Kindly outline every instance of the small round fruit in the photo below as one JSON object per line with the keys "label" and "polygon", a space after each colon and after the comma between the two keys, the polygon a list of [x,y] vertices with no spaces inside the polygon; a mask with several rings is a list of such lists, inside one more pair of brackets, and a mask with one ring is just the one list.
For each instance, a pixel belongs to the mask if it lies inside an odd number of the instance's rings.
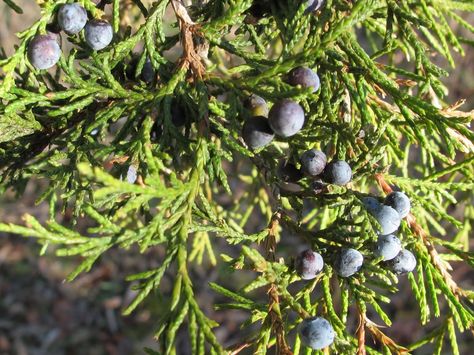
{"label": "small round fruit", "polygon": [[307,7],[306,12],[313,12],[317,10],[324,4],[324,0],[308,0],[307,3]]}
{"label": "small round fruit", "polygon": [[310,149],[302,154],[300,159],[303,171],[307,174],[311,176],[316,176],[320,175],[323,171],[327,163],[327,159],[326,155],[322,152],[318,150],[314,149]]}
{"label": "small round fruit", "polygon": [[321,317],[310,317],[303,320],[298,326],[298,333],[301,340],[303,344],[315,350],[323,349],[329,346],[333,343],[335,337],[335,333],[331,324],[325,319]]}
{"label": "small round fruit", "polygon": [[380,205],[378,209],[377,209],[372,213],[375,218],[380,225],[381,229],[381,235],[387,235],[396,232],[400,226],[401,220],[398,212],[391,207],[386,205]]}
{"label": "small round fruit", "polygon": [[58,12],[58,24],[62,30],[69,34],[77,34],[83,29],[86,24],[87,20],[87,12],[80,4],[74,3],[72,4],[66,4],[62,6]]}
{"label": "small round fruit", "polygon": [[411,272],[416,268],[417,262],[415,256],[409,251],[403,248],[398,255],[393,259],[388,262],[388,264],[391,268],[396,274],[403,274]]}
{"label": "small round fruit", "polygon": [[300,169],[297,168],[293,163],[286,161],[282,161],[279,165],[277,173],[277,175],[281,181],[286,182],[293,182],[293,183],[297,182],[303,178],[303,174]]}
{"label": "small round fruit", "polygon": [[295,261],[295,269],[299,276],[304,280],[309,280],[313,279],[322,271],[324,264],[323,258],[320,254],[315,252],[310,249],[308,249],[299,254]]}
{"label": "small round fruit", "polygon": [[144,62],[140,73],[136,73],[137,69],[140,59],[139,55],[133,55],[132,59],[126,67],[125,73],[127,80],[133,80],[137,79],[136,74],[139,74],[141,80],[148,84],[152,82],[156,77],[156,73],[150,58],[146,57]]}
{"label": "small round fruit", "polygon": [[108,46],[111,42],[113,38],[113,29],[111,25],[107,21],[95,19],[88,22],[85,27],[85,38],[88,45],[94,50],[99,50],[103,49]]}
{"label": "small round fruit", "polygon": [[274,138],[274,134],[268,123],[267,118],[262,116],[256,116],[258,117],[253,117],[246,120],[243,126],[242,132],[242,136],[245,142],[250,149],[257,149],[265,146],[271,142]]}
{"label": "small round fruit", "polygon": [[351,181],[352,177],[352,172],[351,168],[348,163],[342,160],[335,160],[326,165],[323,173],[323,177],[325,181],[331,184],[341,185],[345,185]]}
{"label": "small round fruit", "polygon": [[409,213],[410,212],[411,204],[410,200],[406,194],[402,192],[398,191],[395,191],[386,196],[385,203],[385,205],[387,205],[391,207],[396,210],[399,214],[401,218],[405,218]]}
{"label": "small round fruit", "polygon": [[380,208],[381,203],[375,198],[370,196],[366,196],[361,199],[362,202],[367,211],[372,214],[373,213]]}
{"label": "small round fruit", "polygon": [[38,69],[48,69],[52,67],[57,63],[60,58],[61,54],[61,50],[59,45],[54,36],[48,35],[36,35],[30,42],[28,46],[27,56],[31,64]]}
{"label": "small round fruit", "polygon": [[399,239],[394,234],[385,235],[379,236],[376,245],[374,252],[375,256],[382,257],[384,261],[392,260],[394,258],[400,253],[401,249],[401,243]]}
{"label": "small round fruit", "polygon": [[142,68],[141,75],[142,80],[147,83],[151,83],[154,79],[156,74],[155,71],[155,70],[149,57],[147,57]]}
{"label": "small round fruit", "polygon": [[358,251],[354,249],[351,248],[347,249],[343,249],[337,258],[335,264],[335,268],[338,274],[343,277],[349,277],[358,272],[362,266],[364,259],[362,254]]}
{"label": "small round fruit", "polygon": [[319,89],[320,85],[320,79],[318,75],[312,70],[306,67],[298,67],[292,70],[291,70],[288,76],[288,83],[293,86],[300,85],[305,88],[312,88],[313,93]]}
{"label": "small round fruit", "polygon": [[305,119],[303,108],[297,103],[289,99],[283,99],[273,105],[269,112],[269,122],[270,126],[275,133],[276,134],[283,137],[289,137],[294,135],[302,129]]}
{"label": "small round fruit", "polygon": [[247,98],[247,99],[244,104],[245,107],[251,111],[253,117],[254,116],[261,116],[268,117],[269,109],[268,111],[268,106],[265,100],[261,97],[257,95],[253,94]]}

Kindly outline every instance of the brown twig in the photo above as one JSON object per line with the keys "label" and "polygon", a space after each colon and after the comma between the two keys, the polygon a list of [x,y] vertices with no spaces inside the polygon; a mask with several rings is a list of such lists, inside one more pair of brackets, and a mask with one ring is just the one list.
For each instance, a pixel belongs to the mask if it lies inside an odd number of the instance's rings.
{"label": "brown twig", "polygon": [[200,79],[202,78],[205,72],[205,67],[202,61],[202,59],[194,45],[194,35],[199,33],[199,26],[193,22],[184,6],[180,1],[172,0],[172,5],[179,22],[181,33],[181,41],[183,48],[183,54],[180,66],[186,68],[190,68],[195,78]]}
{"label": "brown twig", "polygon": [[232,350],[229,350],[229,355],[236,355],[240,353],[243,350],[251,346],[251,344],[250,342],[246,342],[244,343],[239,345]]}
{"label": "brown twig", "polygon": [[[272,283],[269,288],[268,292],[269,298],[269,314],[271,318],[272,329],[275,334],[277,347],[276,352],[277,354],[286,355],[291,355],[293,354],[286,341],[283,321],[281,317],[280,302],[278,290],[276,285]],[[276,243],[276,239],[279,223],[281,216],[281,212],[276,212],[273,216],[268,227],[269,232],[265,242],[265,248],[267,255],[267,259],[271,261],[275,261]]]}
{"label": "brown twig", "polygon": [[399,345],[392,339],[386,335],[379,329],[377,325],[364,316],[364,321],[366,329],[369,331],[376,341],[386,346],[394,353],[398,355],[408,354],[409,350]]}
{"label": "brown twig", "polygon": [[357,355],[366,355],[365,338],[365,330],[366,318],[365,311],[363,311],[359,306],[358,308],[359,322],[358,326],[357,331],[358,346]]}
{"label": "brown twig", "polygon": [[267,254],[267,259],[271,261],[275,261],[276,243],[276,236],[278,232],[277,231],[279,226],[279,222],[281,217],[281,213],[280,212],[276,212],[272,217],[268,227],[268,235],[266,239],[265,240],[265,250]]}

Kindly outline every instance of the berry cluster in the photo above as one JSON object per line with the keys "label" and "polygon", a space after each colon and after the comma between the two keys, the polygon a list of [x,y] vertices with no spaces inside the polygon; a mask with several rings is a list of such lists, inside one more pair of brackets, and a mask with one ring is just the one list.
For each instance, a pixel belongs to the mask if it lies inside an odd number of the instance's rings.
{"label": "berry cluster", "polygon": [[[57,23],[62,30],[69,35],[76,35],[84,28],[84,37],[87,44],[90,48],[97,51],[103,49],[109,45],[113,38],[113,30],[111,25],[105,20],[96,19],[88,20],[87,12],[80,4],[74,3],[72,4],[66,4],[61,6],[57,14]],[[52,67],[59,61],[61,54],[61,49],[56,35],[52,33],[37,35],[29,42],[27,55],[31,64],[38,69],[48,69]]]}
{"label": "berry cluster", "polygon": [[[245,103],[246,108],[251,112],[252,116],[243,123],[242,136],[249,149],[257,149],[262,148],[271,143],[276,136],[287,138],[297,134],[303,127],[305,120],[304,110],[299,104],[290,99],[284,99],[277,102],[269,110],[266,101],[262,98],[254,94],[249,97]],[[315,179],[315,184],[323,182],[342,186],[349,183],[352,178],[352,170],[348,163],[342,160],[334,160],[328,163],[326,153],[316,149],[311,149],[304,152],[300,157],[301,168],[288,161],[282,161],[278,167],[277,175],[280,181],[288,188],[305,176]],[[335,334],[331,325],[326,319],[319,317],[305,318],[298,328],[300,337],[305,345],[313,349],[321,349],[332,344]],[[296,258],[294,267],[299,276],[305,280],[312,280],[323,270],[324,264],[323,257],[318,253],[308,248]],[[363,257],[361,253],[353,249],[346,249],[341,252],[336,261],[334,267],[341,276],[348,277],[354,274],[362,267]],[[294,86],[300,86],[311,89],[314,94],[320,88],[320,80],[318,75],[311,69],[304,67],[297,67],[288,74],[287,83]]]}
{"label": "berry cluster", "polygon": [[[246,102],[246,107],[252,112],[252,117],[244,122],[242,136],[245,142],[250,149],[256,149],[261,148],[267,145],[274,139],[275,135],[285,138],[293,136],[299,132],[303,127],[305,120],[305,114],[303,108],[296,102],[290,99],[283,99],[275,103],[269,111],[266,101],[262,98],[256,95],[251,95]],[[320,84],[320,80],[318,76],[313,70],[303,67],[297,67],[290,72],[286,81],[291,85],[296,86],[300,85],[305,88],[311,88],[314,93],[319,89]]]}
{"label": "berry cluster", "polygon": [[[362,201],[367,210],[377,221],[380,226],[379,237],[373,251],[374,256],[382,259],[397,275],[413,271],[416,265],[416,259],[410,251],[403,249],[400,240],[393,234],[398,230],[402,218],[406,217],[410,210],[410,200],[403,192],[392,192],[382,204],[375,197],[364,197]],[[275,103],[269,111],[266,101],[257,95],[251,95],[244,105],[251,111],[252,117],[246,120],[243,126],[242,135],[245,142],[250,149],[257,149],[262,148],[271,143],[276,136],[287,138],[297,134],[303,127],[305,118],[303,108],[297,103],[289,99],[284,99]],[[352,180],[352,170],[349,164],[342,160],[334,160],[328,163],[326,153],[316,149],[311,149],[304,152],[300,157],[301,168],[288,161],[282,161],[278,167],[277,176],[281,182],[290,185],[297,182],[305,176],[312,178],[318,183],[324,182],[337,185],[346,185]],[[328,346],[333,342],[335,334],[331,325],[326,319],[319,317],[312,317],[303,320],[298,329],[301,340],[307,346],[313,349],[321,349]],[[293,266],[298,274],[304,281],[314,279],[323,270],[324,262],[322,255],[308,248],[298,255]],[[334,260],[333,267],[340,277],[350,277],[356,273],[363,267],[364,257],[358,250],[351,248],[345,248],[340,251]],[[306,88],[312,88],[313,93],[319,89],[320,83],[318,75],[309,68],[299,67],[292,70],[288,76],[287,82],[295,86],[300,85]]]}
{"label": "berry cluster", "polygon": [[411,206],[410,198],[404,193],[399,191],[395,191],[386,196],[384,203],[380,203],[379,200],[373,197],[365,197],[362,201],[367,210],[377,221],[381,228],[374,252],[377,257],[381,257],[391,267],[392,271],[398,274],[403,274],[413,271],[416,266],[416,260],[413,254],[409,251],[402,248],[400,240],[393,234],[398,230],[402,219],[408,216]]}
{"label": "berry cluster", "polygon": [[[249,148],[254,150],[264,147],[272,142],[276,135],[285,138],[295,135],[302,129],[305,121],[304,109],[297,103],[290,99],[283,99],[275,103],[269,111],[266,100],[254,94],[249,97],[245,103],[246,108],[250,110],[252,117],[243,122],[242,137]],[[353,171],[347,162],[340,160],[333,160],[328,165],[326,155],[321,151],[311,148],[300,156],[301,171],[293,163],[285,162],[280,165],[278,177],[285,182],[296,182],[306,175],[313,178],[318,178],[330,184],[345,185],[351,181]],[[320,88],[320,77],[311,69],[304,67],[297,67],[288,74],[287,81],[290,85],[310,88],[313,93]]]}
{"label": "berry cluster", "polygon": [[[307,346],[313,349],[322,349],[332,344],[334,340],[335,333],[331,324],[325,319],[321,317],[310,317],[305,319],[298,325],[298,331],[301,341]],[[300,277],[305,280],[309,280],[313,279],[323,270],[324,264],[323,258],[320,254],[315,252],[310,249],[308,249],[299,254],[295,261],[295,269]]]}
{"label": "berry cluster", "polygon": [[[373,197],[366,197],[361,200],[368,212],[373,215],[382,228],[372,254],[377,258],[381,258],[392,271],[397,274],[403,274],[413,271],[416,266],[416,258],[409,250],[402,249],[401,241],[393,233],[397,231],[402,218],[406,217],[410,211],[410,200],[404,193],[399,191],[390,193],[385,199],[383,204]],[[298,327],[299,336],[305,345],[313,349],[322,349],[332,344],[335,334],[331,325],[326,319],[319,317],[311,317],[303,320]],[[294,265],[296,273],[304,280],[314,279],[323,270],[324,264],[323,257],[318,253],[308,249],[299,254],[296,259]],[[365,258],[358,250],[351,248],[341,250],[335,259],[333,266],[340,277],[350,277],[361,269]],[[314,164],[314,169],[315,175],[319,175],[324,169],[325,156],[320,153],[309,151],[307,155],[318,162]]]}

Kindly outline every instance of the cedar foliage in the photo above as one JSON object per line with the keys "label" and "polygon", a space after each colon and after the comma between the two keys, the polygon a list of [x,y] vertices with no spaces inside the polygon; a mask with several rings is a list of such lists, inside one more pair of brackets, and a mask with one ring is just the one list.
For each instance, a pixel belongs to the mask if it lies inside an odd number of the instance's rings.
{"label": "cedar foliage", "polygon": [[[116,34],[112,45],[97,53],[86,48],[82,34],[66,38],[72,45],[52,71],[34,70],[25,56],[30,39],[49,28],[60,5],[67,1],[40,1],[41,17],[18,35],[20,42],[13,55],[0,57],[0,191],[12,190],[21,195],[30,179],[47,180],[49,187],[38,193],[37,203],[49,203],[50,220],[40,222],[31,215],[24,216],[24,225],[0,224],[0,231],[36,238],[43,248],[63,257],[80,256],[80,262],[68,281],[89,270],[110,248],[137,248],[143,253],[160,246],[167,252],[159,268],[129,276],[128,280],[137,282],[137,298],[123,311],[126,316],[160,289],[160,282],[166,271],[174,275],[173,291],[165,296],[170,305],[157,326],[157,347],[149,354],[174,354],[177,329],[187,329],[193,354],[219,354],[240,352],[294,354],[323,353],[305,348],[294,334],[296,325],[309,314],[328,318],[338,335],[329,353],[350,354],[403,354],[433,343],[434,354],[458,353],[457,333],[472,330],[474,292],[462,288],[452,279],[450,261],[474,265],[474,256],[468,247],[473,217],[474,135],[469,127],[474,113],[460,111],[461,103],[445,103],[447,89],[441,80],[449,73],[433,61],[443,57],[448,66],[455,66],[453,51],[463,54],[465,46],[474,44],[472,37],[464,38],[452,29],[457,26],[474,33],[474,26],[462,18],[474,9],[470,0],[329,0],[315,13],[306,12],[306,1],[209,0],[186,6],[175,0],[139,1],[79,1],[87,10],[90,18],[109,18]],[[396,187],[406,193],[412,201],[412,213],[404,220],[398,234],[404,246],[415,254],[418,268],[407,276],[419,310],[420,328],[435,319],[436,328],[413,344],[399,344],[385,334],[384,328],[368,318],[369,313],[390,327],[391,320],[384,310],[392,294],[398,291],[398,277],[371,255],[378,224],[365,210],[360,199],[368,194],[384,195]],[[219,281],[209,286],[229,301],[216,309],[241,309],[250,315],[244,326],[256,324],[254,335],[229,348],[219,343],[212,329],[219,325],[199,307],[190,270],[203,262],[209,267],[227,267],[237,273],[252,270],[253,279],[241,288],[224,287]],[[240,135],[243,121],[251,114],[242,104],[252,92],[271,102],[290,97],[303,105],[307,116],[304,128],[297,136],[276,140],[256,153],[247,149]],[[328,185],[315,191],[308,178],[300,182],[301,192],[285,191],[275,171],[281,159],[288,159],[298,164],[298,157],[306,148],[321,148],[332,159],[348,160],[354,172],[353,182],[345,187]],[[318,278],[302,283],[291,266],[295,250],[278,247],[286,237],[322,253],[326,266]],[[344,246],[360,250],[366,259],[362,271],[349,278],[337,278],[332,269],[333,256]],[[317,92],[285,84],[285,74],[301,64],[316,69],[321,79],[321,89]],[[158,76],[150,84],[143,82],[139,76],[148,57]],[[172,106],[184,107],[186,125],[180,129],[172,123]],[[355,333],[348,330],[346,322],[351,311],[360,321]],[[85,217],[95,224],[86,231],[77,231],[76,222]],[[123,179],[131,165],[139,172],[136,184]],[[183,52],[176,61],[166,53],[178,46]],[[233,246],[232,257],[218,249],[223,242]],[[22,11],[13,0],[3,1],[17,13]],[[72,223],[62,223],[64,214],[72,214]]]}

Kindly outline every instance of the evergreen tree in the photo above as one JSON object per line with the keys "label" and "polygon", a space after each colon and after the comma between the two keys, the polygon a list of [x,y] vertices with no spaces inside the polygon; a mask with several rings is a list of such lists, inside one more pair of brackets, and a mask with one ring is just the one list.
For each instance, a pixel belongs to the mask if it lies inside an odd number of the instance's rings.
{"label": "evergreen tree", "polygon": [[[50,248],[59,256],[82,256],[82,260],[68,280],[90,270],[109,249],[138,247],[143,254],[159,245],[167,252],[159,267],[128,277],[139,284],[136,298],[123,313],[128,314],[159,289],[165,271],[174,275],[173,291],[165,295],[170,305],[157,326],[157,346],[149,354],[174,354],[177,329],[187,328],[193,354],[236,354],[240,352],[292,354],[322,353],[328,344],[330,354],[393,354],[411,352],[432,342],[435,354],[458,353],[457,332],[473,330],[473,291],[461,288],[452,277],[450,261],[474,264],[474,256],[468,247],[473,217],[474,135],[469,127],[474,113],[459,110],[464,102],[445,103],[447,90],[441,79],[448,74],[438,63],[455,66],[453,51],[461,53],[474,41],[457,34],[454,25],[474,34],[474,26],[462,18],[474,9],[472,0],[329,0],[325,1],[267,0],[153,1],[77,1],[76,16],[57,15],[67,0],[43,1],[40,18],[17,36],[20,42],[12,55],[0,57],[0,192],[10,189],[21,195],[30,180],[47,179],[49,187],[37,194],[37,203],[49,203],[50,219],[42,222],[27,214],[22,225],[0,223],[0,231],[36,238],[45,252]],[[213,267],[232,269],[235,275],[251,270],[252,280],[242,287],[223,284],[227,275],[209,286],[229,301],[215,307],[245,310],[256,332],[230,348],[219,343],[212,329],[218,325],[200,308],[190,270],[206,260]],[[419,312],[420,327],[437,318],[436,328],[413,344],[397,344],[368,314],[391,326],[391,320],[385,309],[402,278],[408,278]],[[77,219],[87,217],[95,224],[85,232],[76,228]],[[354,333],[346,326],[352,312],[360,322]],[[225,254],[219,248],[224,242],[233,246],[234,255]],[[22,12],[13,0],[3,0],[13,11]],[[392,191],[403,191],[407,198],[396,196],[383,200]],[[62,223],[65,212],[72,211],[72,223]],[[309,250],[299,255],[296,245]],[[397,236],[381,239],[380,234],[393,234]]]}

